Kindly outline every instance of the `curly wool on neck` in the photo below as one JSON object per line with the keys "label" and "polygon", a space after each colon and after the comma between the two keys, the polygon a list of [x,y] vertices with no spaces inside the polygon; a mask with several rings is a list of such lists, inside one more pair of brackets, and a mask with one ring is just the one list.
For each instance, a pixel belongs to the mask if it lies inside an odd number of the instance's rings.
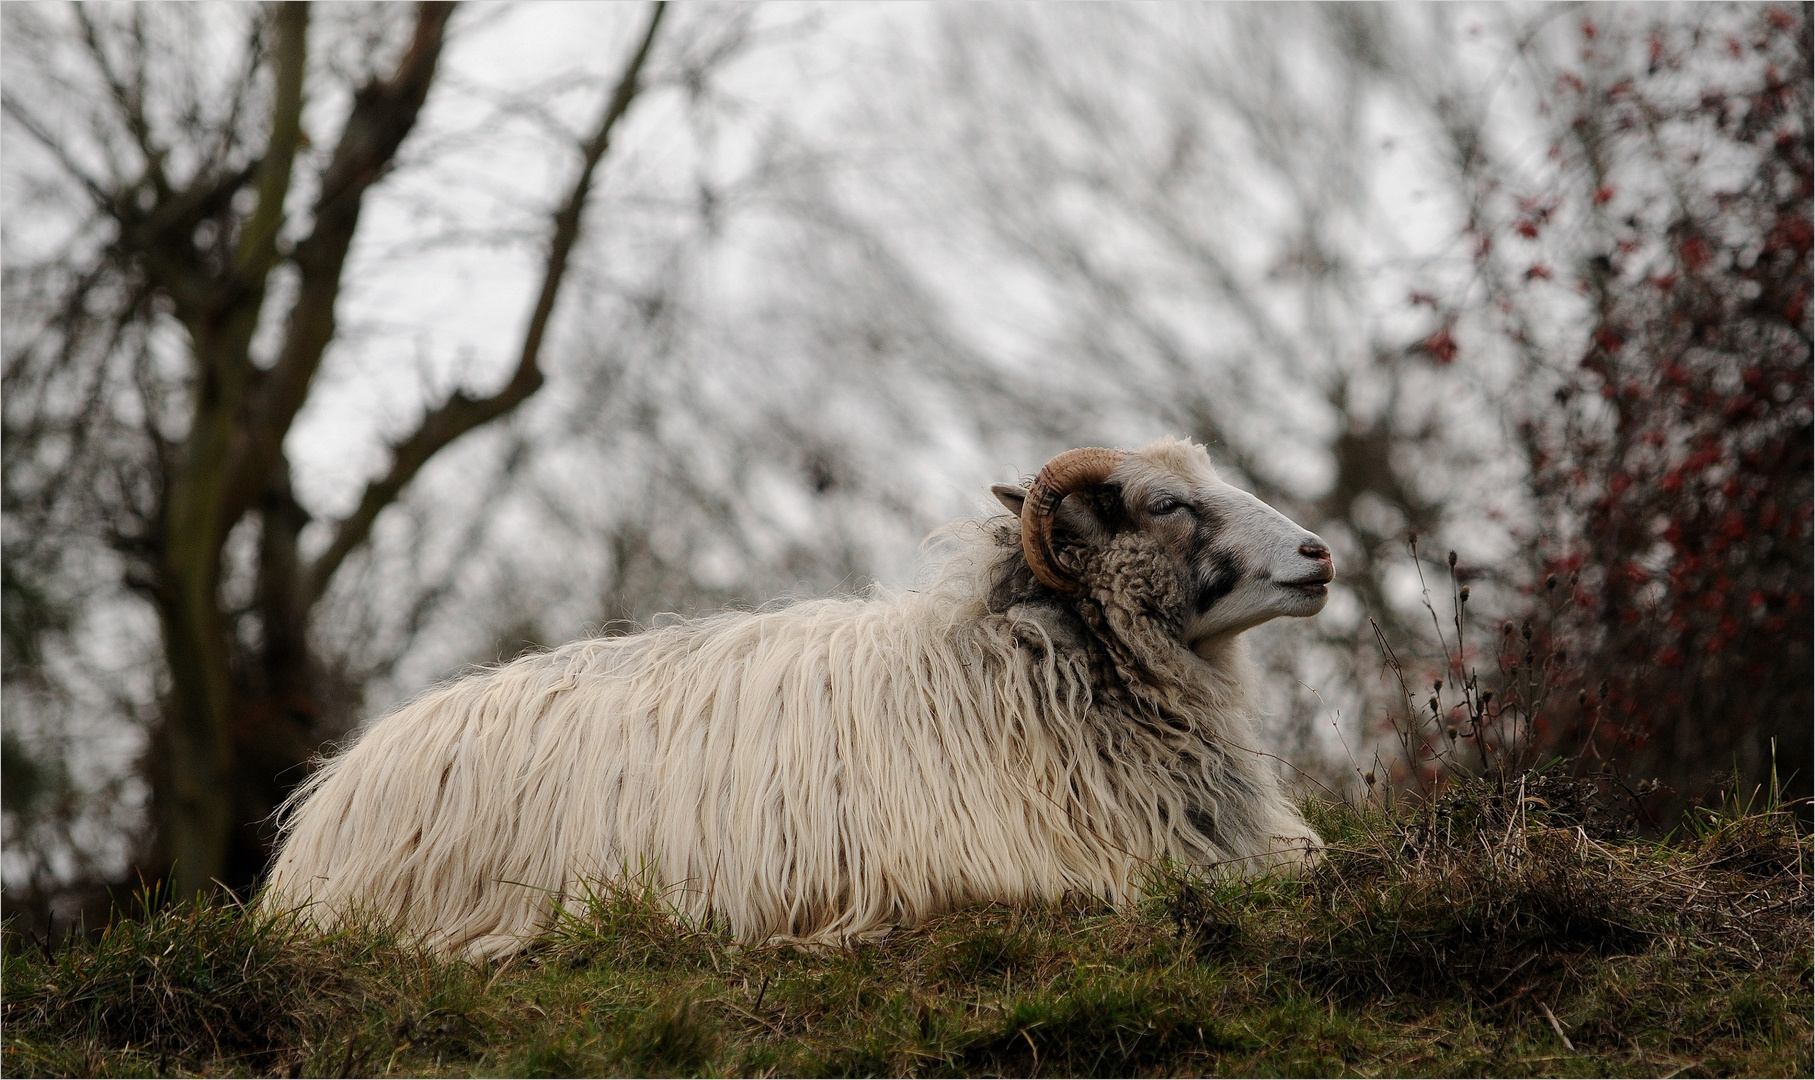
{"label": "curly wool on neck", "polygon": [[1258,746],[1248,693],[1256,678],[1239,638],[1205,660],[1113,587],[1086,604],[1080,640],[1059,640],[1004,592],[1025,569],[1011,525],[972,526],[932,587],[685,621],[629,636],[584,640],[446,683],[375,723],[344,753],[326,762],[286,804],[282,845],[263,904],[300,908],[321,926],[378,915],[435,950],[481,957],[509,954],[546,926],[556,905],[577,906],[588,882],[652,879],[685,917],[724,920],[738,939],[835,943],[877,935],[969,901],[1046,900],[1081,891],[1118,903],[1134,898],[1140,867],[1154,858],[1258,868],[1296,863],[1317,845]]}

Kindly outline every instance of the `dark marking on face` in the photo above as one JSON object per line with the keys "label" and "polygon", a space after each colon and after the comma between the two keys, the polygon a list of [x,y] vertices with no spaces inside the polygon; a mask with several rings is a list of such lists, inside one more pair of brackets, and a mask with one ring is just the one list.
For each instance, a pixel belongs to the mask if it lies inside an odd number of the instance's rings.
{"label": "dark marking on face", "polygon": [[1200,615],[1206,613],[1217,603],[1234,589],[1243,576],[1242,568],[1234,556],[1226,551],[1213,555],[1209,566],[1200,572],[1200,582],[1195,612]]}
{"label": "dark marking on face", "polygon": [[1221,529],[1222,523],[1219,517],[1208,507],[1192,504],[1191,511],[1197,522],[1194,532],[1194,540],[1198,550],[1207,550]]}
{"label": "dark marking on face", "polygon": [[1124,494],[1120,483],[1105,482],[1088,492],[1088,504],[1093,515],[1101,526],[1110,533],[1121,533],[1133,527],[1133,521],[1124,502]]}

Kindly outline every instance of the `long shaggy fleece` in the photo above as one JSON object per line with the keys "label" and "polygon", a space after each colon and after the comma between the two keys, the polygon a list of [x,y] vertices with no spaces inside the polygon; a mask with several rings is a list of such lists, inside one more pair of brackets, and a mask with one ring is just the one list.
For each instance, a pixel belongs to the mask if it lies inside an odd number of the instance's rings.
{"label": "long shaggy fleece", "polygon": [[1077,890],[1117,902],[1131,898],[1141,864],[1156,858],[1253,868],[1299,861],[1317,844],[1257,747],[1248,690],[1255,678],[1240,640],[1200,658],[1159,615],[1175,582],[1152,580],[1152,565],[1102,568],[1107,587],[1063,619],[1016,596],[1028,577],[1013,524],[977,529],[931,588],[704,618],[628,636],[583,641],[447,683],[372,725],[350,749],[321,767],[291,801],[266,905],[303,906],[324,926],[352,914],[387,917],[434,949],[485,958],[515,951],[591,881],[651,876],[689,917],[724,919],[740,940],[788,939],[833,943],[876,934],[967,901],[1049,899]]}

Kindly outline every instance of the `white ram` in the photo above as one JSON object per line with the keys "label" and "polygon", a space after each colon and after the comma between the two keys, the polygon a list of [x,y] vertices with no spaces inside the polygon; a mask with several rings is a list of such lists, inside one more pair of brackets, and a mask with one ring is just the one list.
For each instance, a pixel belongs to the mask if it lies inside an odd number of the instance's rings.
{"label": "white ram", "polygon": [[1309,616],[1322,608],[1333,567],[1325,544],[1252,496],[1219,481],[1202,447],[1165,439],[1138,451],[1072,450],[1051,460],[1028,490],[999,484],[995,494],[1017,517],[954,529],[959,546],[930,589],[797,603],[772,612],[728,613],[625,636],[582,641],[450,681],[383,718],[310,778],[289,802],[265,905],[302,906],[320,923],[378,915],[438,950],[493,957],[518,949],[591,882],[648,874],[689,917],[724,919],[737,938],[836,942],[874,935],[968,901],[1049,899],[1077,890],[1119,903],[1132,897],[1141,865],[1160,856],[1195,865],[1293,868],[1320,844],[1284,791],[1254,726],[1256,677],[1240,633],[1278,615]]}

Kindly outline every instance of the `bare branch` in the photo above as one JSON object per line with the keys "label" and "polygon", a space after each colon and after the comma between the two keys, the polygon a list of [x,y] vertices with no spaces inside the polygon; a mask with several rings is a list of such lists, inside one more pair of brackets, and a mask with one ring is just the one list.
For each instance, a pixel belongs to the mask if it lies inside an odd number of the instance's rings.
{"label": "bare branch", "polygon": [[135,8],[132,16],[133,32],[138,60],[131,88],[116,72],[97,27],[89,16],[86,5],[76,3],[72,8],[82,31],[83,39],[120,112],[122,121],[146,160],[146,169],[162,187],[163,151],[155,145],[144,109],[143,88],[143,64],[146,44],[144,39],[141,13]]}
{"label": "bare branch", "polygon": [[[336,329],[335,306],[341,288],[342,276],[367,190],[389,170],[400,145],[413,129],[434,78],[453,5],[448,3],[422,3],[411,43],[389,79],[374,79],[356,92],[352,108],[322,180],[310,235],[297,246],[293,258],[300,272],[299,289],[276,365],[253,389],[245,420],[236,434],[233,471],[226,490],[225,521],[236,521],[259,495]],[[281,202],[273,207],[281,227]]]}
{"label": "bare branch", "polygon": [[580,228],[596,167],[608,151],[614,129],[642,88],[642,72],[667,7],[663,0],[653,6],[647,29],[625,68],[591,138],[583,146],[583,164],[565,203],[554,214],[543,283],[527,326],[517,367],[507,385],[495,395],[474,399],[460,390],[425,416],[419,428],[394,448],[391,467],[385,476],[370,482],[355,512],[338,523],[329,546],[310,569],[308,599],[318,598],[345,557],[366,539],[379,513],[394,500],[436,452],[461,436],[513,410],[542,386],[544,376],[540,366],[540,352]]}
{"label": "bare branch", "polygon": [[280,5],[275,16],[276,38],[274,45],[275,95],[271,133],[257,176],[258,207],[243,226],[234,260],[233,273],[244,279],[261,281],[277,259],[276,240],[284,220],[284,201],[290,187],[294,158],[302,136],[301,118],[304,71],[306,65],[309,10],[307,4],[291,0]]}
{"label": "bare branch", "polygon": [[220,121],[210,150],[203,159],[214,163],[214,169],[224,168],[230,159],[231,152],[239,138],[241,117],[255,87],[258,72],[266,60],[264,39],[266,28],[263,20],[253,20],[244,52],[243,68],[233,83],[232,94],[225,113]]}
{"label": "bare branch", "polygon": [[61,167],[72,177],[82,183],[97,206],[111,210],[115,200],[112,193],[98,180],[92,176],[75,161],[66,148],[44,125],[12,96],[0,96],[0,108],[55,157]]}

